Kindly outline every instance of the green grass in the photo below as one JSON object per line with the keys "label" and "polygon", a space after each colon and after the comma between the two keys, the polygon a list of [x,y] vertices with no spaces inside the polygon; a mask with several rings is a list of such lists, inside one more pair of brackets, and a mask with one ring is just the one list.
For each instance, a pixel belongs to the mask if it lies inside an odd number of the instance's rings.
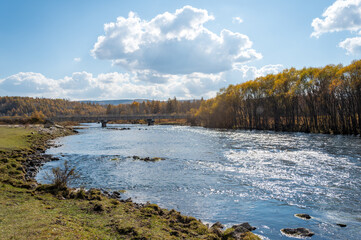
{"label": "green grass", "polygon": [[29,136],[33,130],[20,127],[16,128],[11,128],[4,126],[0,126],[0,150],[8,150],[25,149],[30,147]]}
{"label": "green grass", "polygon": [[[122,203],[113,199],[102,198],[101,200],[92,200],[72,199],[60,200],[52,194],[41,192],[23,189],[0,183],[0,233],[1,239],[136,239],[177,239],[181,238],[188,239],[220,239],[208,232],[208,228],[194,218],[183,216],[175,211],[162,210],[157,205],[153,204],[145,207],[139,208],[133,203]],[[94,205],[102,205],[102,211],[94,211]]]}
{"label": "green grass", "polygon": [[[21,163],[26,159],[27,154],[34,153],[34,149],[42,149],[46,141],[56,136],[65,135],[64,131],[51,134],[38,134],[34,129],[10,128],[1,126],[0,132],[0,239],[22,239],[26,240],[37,239],[214,239],[231,239],[216,233],[195,218],[182,215],[174,210],[162,209],[155,204],[148,204],[141,206],[131,202],[122,202],[114,199],[110,199],[101,194],[99,190],[92,190],[87,192],[83,190],[76,192],[72,189],[66,188],[60,191],[55,191],[51,185],[41,185],[37,188],[31,187],[36,182],[24,182],[24,171]],[[260,240],[255,235],[249,233],[245,239]]]}

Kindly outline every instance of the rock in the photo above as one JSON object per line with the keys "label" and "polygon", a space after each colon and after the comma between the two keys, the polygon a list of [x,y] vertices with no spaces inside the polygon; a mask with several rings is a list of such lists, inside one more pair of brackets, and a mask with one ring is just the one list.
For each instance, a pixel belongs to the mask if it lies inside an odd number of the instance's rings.
{"label": "rock", "polygon": [[115,191],[114,190],[113,194],[119,196],[121,195],[119,192]]}
{"label": "rock", "polygon": [[150,159],[152,160],[150,161],[159,161],[164,160],[166,159],[158,157],[154,157]]}
{"label": "rock", "polygon": [[246,222],[241,224],[240,224],[232,226],[232,227],[224,231],[222,240],[223,239],[233,239],[237,240],[246,239],[260,239],[252,233],[250,232],[252,231],[256,229],[256,228],[250,225],[250,224]]}
{"label": "rock", "polygon": [[348,225],[340,223],[339,223],[335,224],[341,227],[346,227]]}
{"label": "rock", "polygon": [[106,129],[111,130],[122,130],[120,131],[125,130],[130,130],[130,128],[113,128],[109,127]]}
{"label": "rock", "polygon": [[224,224],[223,226],[220,222],[218,222],[214,223],[211,227],[211,228],[215,228],[222,229],[224,228]]}
{"label": "rock", "polygon": [[297,228],[293,229],[289,228],[284,228],[286,229],[281,229],[281,233],[282,233],[290,237],[297,237],[295,238],[304,237],[310,237],[314,235],[314,233],[308,229],[306,228]]}
{"label": "rock", "polygon": [[32,189],[36,189],[38,186],[39,185],[35,182],[34,182],[30,184],[30,188]]}
{"label": "rock", "polygon": [[149,158],[151,157],[144,157],[144,158],[137,156],[135,156],[131,157],[135,160],[139,160],[147,162],[154,162],[158,161],[165,160],[165,158],[157,157]]}
{"label": "rock", "polygon": [[295,214],[294,216],[302,219],[307,220],[311,219],[311,216],[307,214]]}
{"label": "rock", "polygon": [[110,196],[108,195],[110,195],[108,191],[101,189],[104,195]]}
{"label": "rock", "polygon": [[239,225],[240,226],[238,226],[235,228],[232,227],[234,230],[233,234],[234,236],[237,240],[237,236],[236,238],[235,236],[238,235],[251,231],[247,229]]}
{"label": "rock", "polygon": [[248,231],[252,231],[257,229],[257,228],[252,226],[247,222],[237,225],[232,226],[232,228],[236,229],[242,227],[248,230]]}
{"label": "rock", "polygon": [[223,226],[220,222],[217,222],[215,223],[211,226],[210,231],[217,235],[217,236],[221,237],[222,235],[222,230],[220,230],[224,228],[224,224]]}
{"label": "rock", "polygon": [[95,204],[93,208],[94,211],[96,212],[100,212],[104,211],[104,206],[101,204]]}
{"label": "rock", "polygon": [[110,193],[110,198],[116,199],[120,199],[121,198],[121,194],[119,192],[115,191],[111,194]]}
{"label": "rock", "polygon": [[30,172],[35,172],[37,170],[36,167],[29,167],[28,170]]}
{"label": "rock", "polygon": [[124,201],[126,202],[132,202],[132,200],[133,199],[129,198]]}
{"label": "rock", "polygon": [[211,226],[210,231],[219,237],[222,237],[223,232],[222,231],[220,228],[212,228]]}
{"label": "rock", "polygon": [[59,195],[57,198],[60,200],[66,200],[63,196]]}
{"label": "rock", "polygon": [[55,125],[56,124],[52,121],[47,119],[44,124],[45,129],[46,128],[49,128]]}

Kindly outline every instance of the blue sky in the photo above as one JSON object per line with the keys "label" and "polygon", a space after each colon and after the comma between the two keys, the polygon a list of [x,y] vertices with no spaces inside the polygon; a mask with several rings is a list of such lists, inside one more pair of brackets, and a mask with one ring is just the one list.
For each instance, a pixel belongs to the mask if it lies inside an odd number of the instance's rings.
{"label": "blue sky", "polygon": [[[134,98],[164,99],[175,97],[185,99],[215,96],[219,88],[238,83],[266,74],[278,72],[285,68],[319,67],[329,64],[350,64],[352,60],[361,58],[361,0],[312,0],[294,1],[278,0],[274,1],[260,0],[214,1],[210,0],[178,1],[97,1],[93,0],[61,1],[35,0],[1,0],[0,7],[0,95],[19,96],[56,97],[78,100],[83,99],[111,99]],[[107,23],[108,32],[104,29]]]}

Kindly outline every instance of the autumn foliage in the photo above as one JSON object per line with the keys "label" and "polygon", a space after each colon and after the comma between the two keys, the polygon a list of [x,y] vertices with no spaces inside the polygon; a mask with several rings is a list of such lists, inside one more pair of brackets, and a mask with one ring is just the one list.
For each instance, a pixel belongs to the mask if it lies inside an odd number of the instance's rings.
{"label": "autumn foliage", "polygon": [[106,110],[106,114],[111,115],[133,115],[139,114],[143,115],[152,114],[186,114],[190,113],[192,109],[198,109],[200,106],[202,100],[194,100],[180,101],[175,98],[165,101],[158,101],[158,100],[138,102],[134,102],[130,104],[108,105]]}
{"label": "autumn foliage", "polygon": [[97,115],[104,114],[105,110],[104,106],[99,105],[66,100],[62,99],[33,98],[31,97],[6,97],[0,97],[0,116],[23,117],[27,117],[43,119],[47,117],[50,117],[62,115]]}
{"label": "autumn foliage", "polygon": [[287,69],[278,74],[272,74],[237,85],[232,85],[220,90],[216,97],[203,102],[197,112],[196,117],[201,124],[207,127],[252,129],[284,131],[293,131],[340,134],[361,134],[361,59],[345,67],[341,65],[328,65],[322,68]]}
{"label": "autumn foliage", "polygon": [[187,114],[199,108],[202,100],[194,100],[180,101],[175,98],[164,101],[153,100],[151,101],[134,102],[130,104],[108,105],[104,105],[65,100],[61,99],[33,98],[29,97],[0,97],[0,114],[1,120],[7,119],[11,120],[17,117],[24,119],[28,119],[28,122],[34,123],[37,122],[43,122],[45,119],[57,116],[93,116],[116,115],[136,115],[159,114]]}

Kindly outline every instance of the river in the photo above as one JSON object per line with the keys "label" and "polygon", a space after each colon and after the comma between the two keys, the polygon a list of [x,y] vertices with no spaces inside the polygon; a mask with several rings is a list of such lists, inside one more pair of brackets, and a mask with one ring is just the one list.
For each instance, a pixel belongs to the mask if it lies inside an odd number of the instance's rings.
{"label": "river", "polygon": [[[72,187],[101,188],[114,191],[125,190],[124,198],[131,197],[136,202],[147,202],[156,203],[165,208],[178,210],[183,214],[193,216],[207,223],[220,222],[228,227],[246,221],[258,228],[253,232],[267,239],[290,239],[279,232],[281,228],[306,227],[316,233],[311,239],[361,239],[361,138],[354,136],[336,136],[319,134],[287,133],[264,131],[220,130],[183,126],[164,126],[126,125],[108,124],[108,128],[100,128],[97,123],[82,124],[88,128],[79,130],[79,134],[56,139],[55,143],[62,146],[46,150],[48,154],[53,154],[61,160],[46,163],[36,177],[39,182],[46,183],[45,173],[54,167],[61,166],[66,159],[82,176],[74,183]],[[155,162],[146,162],[132,159],[134,155],[142,157],[162,157],[166,160]],[[312,220],[303,220],[293,216],[297,213],[306,213],[312,216]],[[345,228],[337,227],[337,223],[348,224]],[[131,130],[116,130],[125,127]]]}

